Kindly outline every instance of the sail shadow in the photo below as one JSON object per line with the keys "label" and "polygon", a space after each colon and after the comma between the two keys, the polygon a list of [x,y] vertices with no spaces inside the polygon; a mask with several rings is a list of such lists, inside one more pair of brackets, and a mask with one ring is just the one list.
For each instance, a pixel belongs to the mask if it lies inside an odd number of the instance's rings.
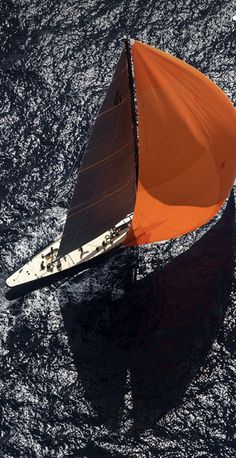
{"label": "sail shadow", "polygon": [[[62,314],[74,360],[86,398],[95,413],[93,420],[99,424],[105,423],[115,430],[121,426],[125,416],[132,422],[134,431],[154,426],[156,421],[181,402],[184,393],[203,363],[222,320],[229,300],[233,274],[233,253],[235,221],[233,196],[231,197],[222,217],[194,246],[162,268],[153,272],[134,284],[130,280],[130,287],[120,299],[114,300],[106,295],[103,299],[78,302],[75,295],[68,294],[67,304],[62,308]],[[124,279],[130,270],[123,266]]]}

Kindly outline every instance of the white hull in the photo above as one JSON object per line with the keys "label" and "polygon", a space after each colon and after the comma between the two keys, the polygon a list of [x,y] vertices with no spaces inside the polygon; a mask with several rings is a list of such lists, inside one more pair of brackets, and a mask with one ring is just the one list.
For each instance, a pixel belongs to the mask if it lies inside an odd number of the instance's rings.
{"label": "white hull", "polygon": [[64,271],[76,266],[83,264],[86,270],[86,262],[96,258],[120,245],[124,240],[129,229],[130,217],[127,217],[115,226],[114,230],[105,232],[95,239],[83,246],[82,250],[79,248],[71,252],[65,256],[57,260],[57,255],[61,239],[55,241],[36,255],[21,268],[9,277],[6,281],[7,286],[14,287],[46,278]]}

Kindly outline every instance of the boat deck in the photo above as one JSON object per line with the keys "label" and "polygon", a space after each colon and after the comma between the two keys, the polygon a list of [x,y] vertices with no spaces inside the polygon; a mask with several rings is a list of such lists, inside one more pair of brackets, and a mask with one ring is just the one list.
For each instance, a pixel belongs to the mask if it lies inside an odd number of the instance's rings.
{"label": "boat deck", "polygon": [[82,264],[86,264],[86,262],[95,258],[113,249],[121,244],[124,240],[128,231],[130,223],[130,217],[127,217],[110,230],[105,232],[90,242],[66,255],[59,259],[57,257],[61,239],[56,240],[36,255],[22,267],[9,277],[6,281],[7,286],[14,287],[37,280],[42,279]]}

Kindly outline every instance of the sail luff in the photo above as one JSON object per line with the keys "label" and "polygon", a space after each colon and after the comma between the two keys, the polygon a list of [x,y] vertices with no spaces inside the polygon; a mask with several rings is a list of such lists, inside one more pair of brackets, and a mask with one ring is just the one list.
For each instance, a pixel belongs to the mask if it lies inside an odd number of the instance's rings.
{"label": "sail luff", "polygon": [[135,86],[134,79],[132,62],[131,41],[128,37],[124,37],[124,41],[126,53],[128,69],[129,84],[130,90],[130,102],[131,106],[132,124],[133,129],[134,147],[135,156],[136,174],[136,186],[138,183],[138,171],[139,167],[138,148],[138,126],[137,113],[135,103]]}

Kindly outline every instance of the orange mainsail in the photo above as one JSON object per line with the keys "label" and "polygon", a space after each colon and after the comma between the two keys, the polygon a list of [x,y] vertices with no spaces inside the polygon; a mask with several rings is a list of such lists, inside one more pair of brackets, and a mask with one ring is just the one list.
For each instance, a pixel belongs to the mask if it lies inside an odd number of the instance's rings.
{"label": "orange mainsail", "polygon": [[132,225],[124,244],[130,246],[159,241],[176,237],[195,229],[204,224],[217,213],[232,188],[236,171],[236,111],[228,98],[214,83],[190,65],[170,55],[136,41],[132,44],[132,53],[136,86],[139,130],[139,169],[137,194]]}

